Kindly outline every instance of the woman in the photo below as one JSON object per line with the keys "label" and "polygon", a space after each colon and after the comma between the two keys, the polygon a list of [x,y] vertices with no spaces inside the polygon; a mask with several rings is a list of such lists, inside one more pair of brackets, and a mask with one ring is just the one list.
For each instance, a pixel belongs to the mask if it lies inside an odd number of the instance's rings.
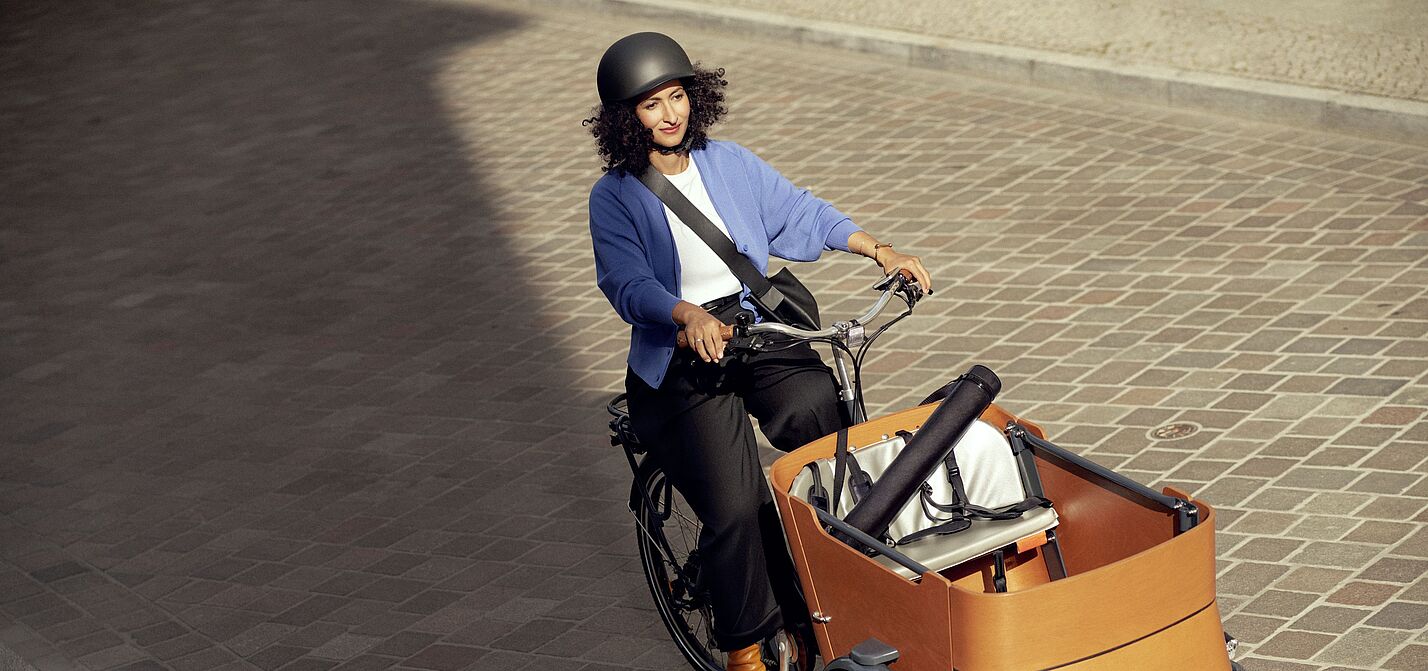
{"label": "woman", "polygon": [[[795,580],[758,458],[749,412],[776,448],[787,451],[843,427],[831,372],[808,345],[726,359],[719,329],[743,310],[757,312],[729,267],[639,180],[650,165],[666,177],[765,275],[770,254],[794,261],[815,261],[825,249],[866,255],[886,271],[907,268],[930,293],[931,281],[919,258],[899,252],[865,232],[829,204],[798,188],[744,147],[707,138],[707,129],[724,114],[723,71],[695,67],[675,40],[658,33],[636,33],[614,43],[601,58],[596,79],[602,103],[588,124],[606,165],[590,196],[590,220],[598,284],[619,315],[633,326],[627,377],[628,407],[635,432],[704,524],[699,551],[710,574],[714,633],[732,671],[764,671],[758,643],[776,633],[784,622],[773,590]],[[685,329],[691,349],[675,351],[678,329]]]}

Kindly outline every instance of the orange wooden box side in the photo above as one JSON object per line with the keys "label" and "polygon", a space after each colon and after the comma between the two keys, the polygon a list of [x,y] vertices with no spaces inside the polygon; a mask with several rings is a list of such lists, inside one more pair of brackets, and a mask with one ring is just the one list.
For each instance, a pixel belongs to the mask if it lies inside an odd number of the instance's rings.
{"label": "orange wooden box side", "polygon": [[[832,619],[818,627],[820,652],[827,660],[846,653],[854,644],[875,636],[900,648],[899,669],[946,671],[950,659],[966,671],[1043,668],[1074,663],[1076,668],[1112,653],[1120,660],[1164,661],[1175,657],[1136,656],[1160,654],[1162,636],[1182,647],[1194,642],[1196,658],[1224,659],[1222,641],[1203,634],[1204,621],[1220,622],[1214,602],[1214,510],[1200,501],[1201,524],[1187,533],[1172,537],[1170,517],[1077,475],[1060,464],[1038,458],[1044,484],[1062,519],[1058,534],[1071,576],[1045,585],[1040,559],[1011,570],[1013,592],[988,593],[980,580],[959,577],[956,585],[937,573],[925,573],[920,582],[910,582],[826,534],[809,504],[787,494],[789,485],[804,463],[833,455],[835,437],[829,436],[804,446],[774,463],[770,478],[810,606]],[[917,429],[936,406],[922,406],[872,420],[849,430],[849,444],[865,446],[901,429]],[[1013,417],[994,404],[982,418],[1001,427]],[[1228,661],[1198,668],[1228,668]],[[1025,580],[1014,580],[1018,571],[1026,572]],[[1039,427],[1021,422],[1039,436]],[[1167,489],[1170,495],[1188,498],[1182,493]]]}
{"label": "orange wooden box side", "polygon": [[[769,473],[776,500],[810,608],[829,618],[828,623],[815,623],[820,653],[825,660],[835,659],[868,637],[899,641],[900,667],[932,669],[951,658],[949,582],[934,573],[925,574],[921,582],[910,582],[825,534],[811,506],[787,494],[793,479],[807,462],[834,455],[836,436],[827,436],[796,450],[776,461]],[[922,406],[870,421],[848,429],[850,445],[867,445],[901,429],[918,426],[936,406]]]}
{"label": "orange wooden box side", "polygon": [[[828,623],[815,625],[823,659],[833,659],[870,637],[899,642],[899,669],[935,669],[945,665],[951,657],[950,581],[935,573],[925,574],[920,582],[911,582],[826,534],[809,504],[788,495],[788,487],[806,462],[834,455],[836,436],[823,437],[779,459],[770,471],[770,480],[810,608],[830,618]],[[849,429],[849,444],[857,446],[872,444],[902,429],[916,430],[937,406],[925,405],[878,418]],[[982,417],[999,428],[1015,418],[993,404]],[[1040,427],[1028,427],[1040,435]]]}
{"label": "orange wooden box side", "polygon": [[1167,629],[1101,655],[1062,667],[1058,667],[1057,671],[1124,671],[1128,669],[1182,669],[1198,671],[1227,671],[1231,668],[1222,637],[1222,625],[1217,605],[1207,608]]}
{"label": "orange wooden box side", "polygon": [[[1003,669],[1041,669],[1090,658],[1156,634],[1208,608],[1214,610],[1214,511],[1199,501],[1202,518],[1196,528],[1125,557],[1102,556],[1110,562],[1071,574],[1062,580],[1002,594],[978,592],[952,587],[954,658],[957,668],[977,671]],[[1216,635],[1203,642],[1223,655],[1223,641]],[[1172,521],[1162,514],[1162,525],[1168,528]],[[1063,541],[1070,536],[1070,531],[1057,534]],[[1048,495],[1055,501],[1057,494],[1048,487]],[[1161,663],[1179,657],[1160,658]]]}

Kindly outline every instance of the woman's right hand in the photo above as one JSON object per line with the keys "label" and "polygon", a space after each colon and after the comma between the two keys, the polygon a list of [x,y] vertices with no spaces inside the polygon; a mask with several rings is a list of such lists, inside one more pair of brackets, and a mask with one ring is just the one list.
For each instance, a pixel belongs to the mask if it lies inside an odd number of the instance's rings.
{"label": "woman's right hand", "polygon": [[682,301],[676,305],[672,315],[675,322],[683,326],[691,347],[707,364],[723,359],[725,343],[721,335],[724,324],[702,308],[686,301]]}

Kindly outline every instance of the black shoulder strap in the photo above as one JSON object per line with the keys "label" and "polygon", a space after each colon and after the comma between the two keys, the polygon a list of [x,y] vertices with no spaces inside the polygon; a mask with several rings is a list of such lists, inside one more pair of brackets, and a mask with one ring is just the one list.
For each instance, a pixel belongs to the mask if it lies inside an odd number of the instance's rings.
{"label": "black shoulder strap", "polygon": [[811,505],[827,512],[832,512],[828,499],[829,494],[823,485],[820,471],[817,462],[808,462],[804,468],[811,471],[812,482],[808,488],[807,499]]}
{"label": "black shoulder strap", "polygon": [[854,505],[858,504],[871,490],[874,483],[872,478],[859,464],[854,454],[850,452],[846,455],[849,471],[849,485]]}
{"label": "black shoulder strap", "polygon": [[833,515],[838,516],[837,508],[839,504],[844,480],[846,473],[846,465],[848,454],[848,433],[846,428],[838,431],[836,435],[835,462],[835,468],[832,497],[828,511]]}
{"label": "black shoulder strap", "polygon": [[770,282],[753,264],[748,258],[739,253],[732,241],[724,234],[657,169],[651,164],[640,177],[641,182],[652,192],[693,232],[715,252],[735,276],[756,295],[763,296],[772,288]]}

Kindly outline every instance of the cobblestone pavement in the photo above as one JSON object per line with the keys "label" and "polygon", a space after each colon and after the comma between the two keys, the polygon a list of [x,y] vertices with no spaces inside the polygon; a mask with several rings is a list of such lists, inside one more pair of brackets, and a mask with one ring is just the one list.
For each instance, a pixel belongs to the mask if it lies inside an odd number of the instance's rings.
{"label": "cobblestone pavement", "polygon": [[[625,332],[593,286],[584,201],[598,167],[579,119],[593,103],[593,62],[612,37],[651,26],[572,12],[542,14],[478,3],[196,2],[157,5],[11,3],[0,31],[0,406],[0,642],[40,669],[677,669],[681,664],[647,601],[625,508],[629,469],[605,441],[603,403],[621,385]],[[697,57],[729,69],[731,115],[720,136],[742,142],[935,270],[940,290],[888,337],[867,371],[876,409],[903,407],[973,361],[1002,373],[1004,406],[1044,423],[1055,440],[1148,483],[1175,483],[1220,506],[1220,604],[1254,671],[1428,669],[1428,158],[1418,149],[994,85],[831,50],[799,49],[682,28],[675,33]],[[799,269],[835,316],[864,305],[873,267],[842,255]],[[1147,432],[1175,420],[1203,427],[1188,438],[1156,442]]]}
{"label": "cobblestone pavement", "polygon": [[1374,0],[1352,3],[1317,0],[1266,0],[1249,4],[1232,0],[1064,0],[1053,4],[1031,0],[907,0],[893,4],[858,0],[718,0],[712,4],[742,7],[792,16],[1095,57],[1122,64],[1145,64],[1428,102],[1428,6],[1418,0]]}

